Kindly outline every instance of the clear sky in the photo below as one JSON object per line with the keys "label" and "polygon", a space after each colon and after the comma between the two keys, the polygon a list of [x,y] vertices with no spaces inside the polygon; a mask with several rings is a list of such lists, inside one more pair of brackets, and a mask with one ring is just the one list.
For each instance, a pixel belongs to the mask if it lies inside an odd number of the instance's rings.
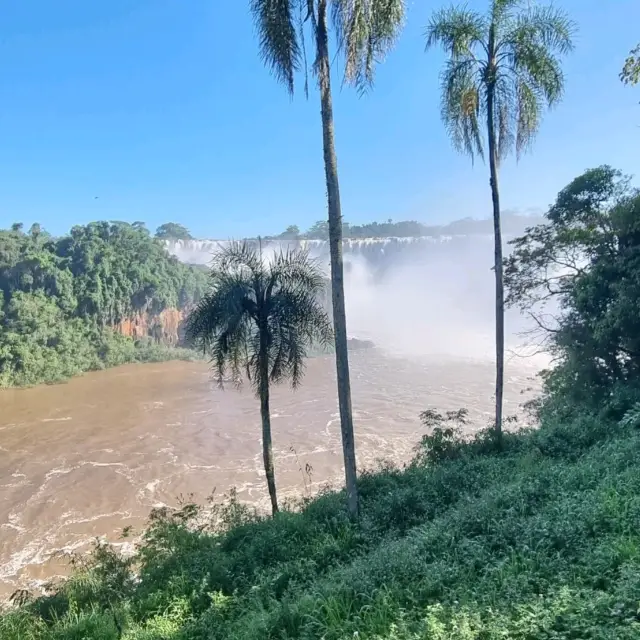
{"label": "clear sky", "polygon": [[[301,90],[292,101],[261,64],[246,0],[0,0],[0,228],[15,221],[38,222],[55,234],[95,219],[144,220],[151,229],[166,221],[180,221],[201,237],[223,237],[275,233],[295,222],[303,228],[326,216],[318,94],[314,91],[307,102]],[[423,31],[431,13],[442,1],[409,1],[407,25],[396,49],[379,68],[375,90],[362,98],[335,82],[336,139],[345,219],[353,223],[391,218],[442,222],[466,216],[485,217],[490,213],[487,168],[453,152],[439,120],[438,76],[443,57],[437,52],[424,53]],[[547,115],[533,152],[519,162],[507,162],[502,175],[503,208],[544,209],[567,182],[587,168],[607,162],[633,175],[640,173],[640,90],[622,86],[617,77],[628,51],[640,40],[640,2],[636,0],[557,0],[579,24],[575,51],[565,64],[567,87],[564,103]],[[474,0],[472,6],[486,7],[486,1]]]}

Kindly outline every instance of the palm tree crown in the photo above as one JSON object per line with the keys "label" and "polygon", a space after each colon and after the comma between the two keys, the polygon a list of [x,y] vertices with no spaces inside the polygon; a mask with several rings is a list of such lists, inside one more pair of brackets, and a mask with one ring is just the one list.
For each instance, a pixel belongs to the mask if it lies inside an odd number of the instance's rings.
{"label": "palm tree crown", "polygon": [[[305,25],[310,25],[312,40],[318,37],[318,28],[323,26],[323,20],[329,10],[337,43],[344,60],[344,80],[361,90],[365,90],[373,84],[375,66],[393,46],[404,22],[405,0],[251,0],[251,8],[256,26],[263,60],[278,80],[284,83],[289,92],[293,95],[295,73],[307,69]],[[314,72],[318,72],[318,47],[312,68]]]}
{"label": "palm tree crown", "polygon": [[[240,384],[244,373],[259,395],[262,383],[277,383],[288,379],[295,388],[301,382],[307,350],[313,343],[328,344],[331,339],[331,328],[327,317],[318,299],[326,284],[323,275],[317,264],[309,258],[308,253],[300,250],[280,252],[268,263],[258,251],[246,243],[232,243],[214,257],[211,273],[212,291],[202,298],[196,309],[189,316],[186,327],[187,338],[210,356],[218,382],[221,386],[228,371],[236,384]],[[260,350],[267,355],[268,375],[265,381],[260,369]]]}
{"label": "palm tree crown", "polygon": [[493,0],[488,15],[482,15],[462,7],[453,7],[437,11],[426,28],[427,48],[440,45],[449,56],[441,77],[442,117],[456,148],[472,157],[485,155],[484,144],[489,103],[489,94],[493,93],[492,113],[495,131],[497,161],[503,160],[514,147],[518,156],[529,147],[539,129],[543,105],[552,106],[562,97],[564,81],[559,57],[572,49],[573,22],[563,12],[552,7],[530,6],[521,0]]}

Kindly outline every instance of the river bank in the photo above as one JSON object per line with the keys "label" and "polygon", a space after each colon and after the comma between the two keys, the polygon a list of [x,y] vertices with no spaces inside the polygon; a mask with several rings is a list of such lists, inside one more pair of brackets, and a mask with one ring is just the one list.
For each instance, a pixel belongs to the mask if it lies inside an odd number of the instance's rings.
{"label": "river bank", "polygon": [[[124,525],[142,529],[150,509],[161,504],[176,505],[178,496],[193,494],[201,504],[213,491],[218,497],[235,485],[240,498],[261,508],[267,504],[261,460],[259,407],[250,388],[220,390],[212,379],[206,362],[171,362],[127,365],[78,377],[63,385],[45,385],[29,389],[2,390],[0,497],[0,588],[5,596],[19,586],[36,584],[66,570],[66,560],[50,560],[57,551],[85,548],[96,535],[117,540]],[[429,406],[444,409],[470,408],[473,426],[484,426],[491,417],[493,374],[492,363],[441,359],[418,361],[392,357],[376,349],[353,352],[351,362],[359,467],[374,468],[378,459],[407,460],[423,432],[417,415]],[[303,495],[342,479],[340,432],[335,387],[335,364],[331,356],[310,359],[302,386],[295,394],[286,385],[273,388],[272,407],[277,481],[284,495]],[[525,398],[535,370],[514,362],[508,366],[507,413],[512,413]],[[310,478],[299,470],[311,465]]]}
{"label": "river bank", "polygon": [[419,638],[601,638],[605,640],[635,640],[639,635],[640,565],[635,532],[640,511],[640,435],[635,424],[623,424],[585,413],[565,422],[544,422],[539,430],[507,436],[503,451],[497,452],[482,435],[470,443],[451,442],[444,457],[431,450],[428,464],[416,464],[402,470],[387,467],[360,477],[361,512],[358,521],[348,520],[342,493],[328,493],[305,504],[299,512],[282,512],[271,520],[234,501],[224,509],[224,527],[211,528],[190,505],[180,512],[157,512],[137,556],[123,557],[103,547],[51,596],[0,617],[0,635],[8,640],[31,638],[126,640],[172,638],[178,640],[340,638],[415,640]]}

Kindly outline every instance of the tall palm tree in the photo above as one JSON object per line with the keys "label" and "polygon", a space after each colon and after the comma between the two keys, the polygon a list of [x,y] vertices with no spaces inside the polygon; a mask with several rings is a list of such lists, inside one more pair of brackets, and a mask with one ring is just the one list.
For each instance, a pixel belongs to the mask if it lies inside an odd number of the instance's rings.
{"label": "tall palm tree", "polygon": [[[339,405],[348,507],[352,517],[358,513],[358,499],[356,479],[356,461],[348,359],[342,248],[342,235],[343,229],[336,153],[335,149],[331,78],[331,61],[329,49],[329,30],[332,25],[337,47],[344,63],[344,80],[362,92],[373,85],[375,65],[392,48],[403,24],[405,4],[404,0],[250,0],[264,62],[293,95],[295,73],[306,68],[306,40],[311,42],[314,53],[313,72],[318,82],[320,96],[326,188],[327,192],[331,272],[333,325],[334,329]],[[305,72],[305,92],[308,96],[308,85]]]}
{"label": "tall palm tree", "polygon": [[278,507],[273,458],[269,400],[270,384],[289,380],[295,390],[302,380],[308,348],[317,342],[324,346],[332,340],[331,324],[319,301],[319,296],[325,287],[322,271],[306,252],[301,250],[280,252],[267,263],[259,251],[246,243],[233,243],[219,252],[214,258],[211,271],[212,288],[188,317],[186,325],[186,337],[209,356],[220,387],[228,370],[236,384],[240,384],[243,372],[252,384],[260,401],[262,428],[263,459],[273,514],[277,513]]}
{"label": "tall palm tree", "polygon": [[496,335],[496,386],[495,431],[497,443],[501,446],[504,373],[504,307],[503,268],[499,184],[499,164],[515,148],[517,157],[531,145],[538,131],[544,106],[552,107],[560,100],[565,85],[559,58],[572,49],[573,24],[564,12],[549,6],[536,6],[524,0],[492,0],[487,15],[476,13],[464,7],[453,7],[436,11],[426,29],[427,49],[440,44],[448,56],[441,77],[442,118],[455,147],[473,158],[477,155],[484,159],[486,138],[488,148],[495,242],[494,254]]}

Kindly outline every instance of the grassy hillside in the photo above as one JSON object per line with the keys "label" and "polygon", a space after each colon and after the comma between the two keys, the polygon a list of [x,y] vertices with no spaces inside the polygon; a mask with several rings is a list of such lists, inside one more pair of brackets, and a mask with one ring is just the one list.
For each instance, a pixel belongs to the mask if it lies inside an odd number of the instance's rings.
{"label": "grassy hillside", "polygon": [[460,444],[445,431],[425,440],[418,461],[405,469],[383,468],[361,477],[362,516],[358,523],[348,521],[340,494],[327,493],[273,519],[262,519],[235,501],[213,511],[218,527],[212,531],[203,511],[187,504],[179,513],[156,512],[136,557],[126,561],[99,547],[90,563],[52,596],[32,602],[0,619],[0,636],[3,640],[96,638],[133,640],[310,638],[343,639],[470,639],[639,638],[640,630],[640,434],[634,418],[625,422],[603,417],[580,417],[561,424],[548,422],[538,431],[508,437],[504,453],[495,453],[484,433],[469,444]]}

